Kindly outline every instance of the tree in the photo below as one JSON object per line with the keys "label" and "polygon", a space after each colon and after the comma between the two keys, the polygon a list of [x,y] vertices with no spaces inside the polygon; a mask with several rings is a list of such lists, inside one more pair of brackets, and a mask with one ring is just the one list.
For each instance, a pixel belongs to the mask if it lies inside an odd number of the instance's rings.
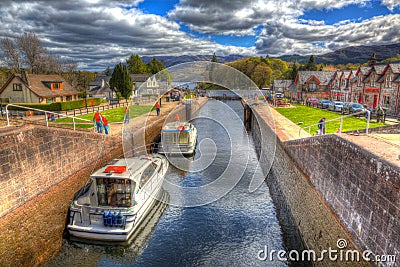
{"label": "tree", "polygon": [[109,66],[108,65],[106,71],[105,69],[105,74],[106,76],[110,76],[112,74],[111,70]]}
{"label": "tree", "polygon": [[1,51],[3,52],[4,56],[3,60],[8,68],[14,71],[14,72],[18,72],[20,70],[22,62],[17,44],[12,40],[11,39],[6,37],[6,38],[1,39],[0,44]]}
{"label": "tree", "polygon": [[17,42],[21,53],[22,53],[24,61],[32,72],[38,74],[39,68],[40,59],[43,58],[43,53],[44,55],[46,51],[38,37],[33,33],[24,33],[24,34],[17,38]]}
{"label": "tree", "polygon": [[215,52],[214,51],[213,56],[211,62],[219,63],[218,62],[217,57]]}
{"label": "tree", "polygon": [[163,62],[159,61],[155,58],[153,57],[151,61],[147,64],[147,68],[150,72],[151,74],[155,74],[166,68]]}
{"label": "tree", "polygon": [[318,68],[318,66],[316,64],[315,59],[313,55],[311,55],[308,62],[306,66],[306,70],[312,71],[316,71]]}
{"label": "tree", "polygon": [[251,76],[251,78],[258,87],[261,88],[271,82],[272,70],[271,68],[264,63],[261,63],[255,67],[254,71]]}
{"label": "tree", "polygon": [[133,83],[128,70],[128,67],[120,63],[115,66],[111,79],[110,77],[110,87],[114,90],[120,93],[126,100],[127,101],[131,95],[132,93]]}
{"label": "tree", "polygon": [[129,73],[134,74],[148,74],[149,72],[147,65],[143,62],[140,56],[136,54],[132,54],[126,61],[126,62],[128,65],[128,67]]}

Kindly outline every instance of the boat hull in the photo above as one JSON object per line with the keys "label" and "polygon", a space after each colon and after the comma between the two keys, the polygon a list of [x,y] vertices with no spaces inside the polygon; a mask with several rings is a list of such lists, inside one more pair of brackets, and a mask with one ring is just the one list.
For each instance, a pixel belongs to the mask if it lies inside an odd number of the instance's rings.
{"label": "boat hull", "polygon": [[[162,185],[166,171],[168,168],[168,162],[164,159],[163,169],[152,178],[152,183],[148,183],[147,187],[143,187],[140,192],[136,192],[135,198],[140,201],[140,205],[133,208],[119,208],[97,207],[83,207],[79,210],[70,213],[70,222],[67,227],[69,234],[73,237],[80,239],[101,241],[122,242],[127,242],[138,229],[148,214],[157,203],[163,194]],[[127,222],[122,226],[105,226],[103,222],[103,213],[105,210],[115,212],[122,211]]]}

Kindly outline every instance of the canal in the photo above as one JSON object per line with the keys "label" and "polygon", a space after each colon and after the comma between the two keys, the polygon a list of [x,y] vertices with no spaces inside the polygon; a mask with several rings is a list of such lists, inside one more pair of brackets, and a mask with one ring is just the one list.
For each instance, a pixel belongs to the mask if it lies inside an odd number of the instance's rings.
{"label": "canal", "polygon": [[[198,118],[193,121],[198,131],[198,147],[193,162],[181,170],[171,164],[166,177],[166,183],[183,189],[179,192],[175,191],[170,192],[171,203],[159,217],[149,226],[152,230],[129,246],[113,246],[86,244],[64,240],[62,251],[45,266],[286,266],[287,263],[278,261],[270,262],[258,260],[258,252],[266,247],[270,250],[284,250],[283,235],[267,185],[263,183],[257,191],[250,193],[248,189],[252,176],[263,176],[257,165],[258,161],[251,134],[246,132],[243,126],[238,127],[236,119],[243,120],[243,108],[240,101],[225,101],[209,100],[201,110]],[[213,201],[207,195],[203,202],[208,204],[202,205],[202,196],[196,196],[197,202],[193,200],[193,194],[186,193],[185,188],[194,188],[212,184],[231,167],[242,176],[233,188]],[[200,205],[191,205],[196,202]]]}

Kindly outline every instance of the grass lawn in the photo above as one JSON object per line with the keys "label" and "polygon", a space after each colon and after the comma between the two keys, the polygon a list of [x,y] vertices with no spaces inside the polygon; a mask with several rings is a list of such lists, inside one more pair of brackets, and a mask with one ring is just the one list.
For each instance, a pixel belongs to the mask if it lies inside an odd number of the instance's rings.
{"label": "grass lawn", "polygon": [[[325,117],[327,121],[330,120],[341,117],[343,115],[338,113],[302,105],[294,105],[295,108],[275,108],[278,112],[289,119],[293,122],[297,124],[300,122],[304,122],[300,126],[307,131],[309,125],[317,124],[319,120],[323,117]],[[360,118],[354,117],[349,117],[343,120],[342,130],[343,132],[348,131],[366,129],[366,120],[364,117]],[[326,133],[335,133],[340,126],[340,120],[335,121],[326,123]],[[376,120],[370,120],[370,128],[372,128],[387,125],[382,123],[377,123]],[[310,133],[313,134],[318,130],[318,126],[312,126]]]}
{"label": "grass lawn", "polygon": [[[113,109],[102,111],[99,112],[106,117],[110,123],[113,122],[123,122],[124,118],[125,110],[125,107],[124,107]],[[146,113],[150,112],[153,108],[153,106],[141,106],[136,105],[132,106],[129,106],[129,114],[130,118],[134,118]],[[86,119],[92,121],[94,113],[90,113],[85,115],[77,116],[79,118]],[[83,128],[91,128],[93,127],[93,123],[91,124],[77,124],[76,127]],[[57,119],[56,122],[72,122],[72,118],[60,118],[62,119]],[[74,121],[78,123],[84,121],[76,120]],[[66,124],[66,126],[70,126],[73,127],[73,125],[71,124]]]}

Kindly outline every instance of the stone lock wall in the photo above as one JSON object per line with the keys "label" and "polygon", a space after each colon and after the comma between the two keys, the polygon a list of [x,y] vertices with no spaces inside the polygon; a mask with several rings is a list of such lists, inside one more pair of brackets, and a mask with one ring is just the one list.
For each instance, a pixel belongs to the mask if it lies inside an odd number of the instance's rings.
{"label": "stone lock wall", "polygon": [[296,163],[305,174],[318,193],[335,213],[351,235],[356,244],[363,249],[369,249],[376,255],[400,255],[400,168],[391,164],[363,149],[351,142],[335,135],[328,135],[298,140],[289,141],[284,144],[286,152]]}
{"label": "stone lock wall", "polygon": [[93,170],[100,167],[113,158],[118,157],[122,154],[122,147],[119,138],[106,137],[97,134],[63,129],[49,128],[38,126],[25,126],[0,135],[0,168],[1,172],[0,181],[0,266],[38,266],[60,250],[62,243],[62,237],[66,222],[68,208],[76,192],[82,187]]}
{"label": "stone lock wall", "polygon": [[[278,216],[282,225],[286,247],[289,251],[295,249],[298,251],[304,248],[314,250],[317,255],[321,255],[322,251],[330,248],[334,249],[338,249],[337,244],[338,239],[345,239],[348,243],[346,249],[353,250],[358,250],[357,246],[352,242],[352,238],[329,207],[310,182],[306,173],[299,168],[289,155],[287,149],[285,142],[281,142],[273,124],[273,121],[269,121],[265,116],[260,116],[261,111],[253,108],[253,116],[251,124],[252,128],[252,133],[255,140],[256,149],[260,155],[260,163],[266,176],[266,181],[270,189],[271,194],[278,211]],[[330,261],[328,257],[324,257],[323,261],[314,262],[314,266],[370,266],[365,262]],[[299,155],[304,152],[299,147]],[[284,231],[288,231],[293,236],[289,236]],[[299,266],[309,266],[307,263]],[[268,168],[273,160],[271,169]]]}

